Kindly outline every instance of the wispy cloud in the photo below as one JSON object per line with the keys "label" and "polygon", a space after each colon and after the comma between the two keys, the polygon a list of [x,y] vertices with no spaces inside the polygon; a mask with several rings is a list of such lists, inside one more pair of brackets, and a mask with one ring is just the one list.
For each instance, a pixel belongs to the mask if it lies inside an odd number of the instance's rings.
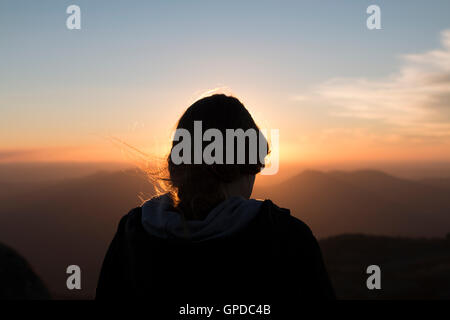
{"label": "wispy cloud", "polygon": [[397,133],[408,135],[435,137],[450,137],[450,30],[444,30],[441,34],[441,48],[418,54],[409,54],[402,56],[402,64],[397,72],[382,79],[376,80],[361,78],[338,78],[327,81],[316,88],[314,95],[310,98],[321,104],[329,106],[333,116],[377,120],[393,127]]}

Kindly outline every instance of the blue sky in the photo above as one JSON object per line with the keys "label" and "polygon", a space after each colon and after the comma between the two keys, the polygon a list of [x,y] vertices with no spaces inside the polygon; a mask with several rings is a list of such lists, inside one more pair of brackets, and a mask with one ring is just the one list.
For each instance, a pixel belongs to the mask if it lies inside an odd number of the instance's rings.
{"label": "blue sky", "polygon": [[[131,84],[130,80],[154,83],[182,70],[198,70],[198,64],[212,65],[218,60],[230,61],[231,70],[224,75],[216,75],[219,81],[238,70],[240,62],[252,71],[265,75],[275,72],[274,76],[289,77],[303,84],[335,76],[379,76],[390,72],[396,65],[396,55],[414,51],[420,51],[437,46],[439,31],[449,27],[450,7],[449,1],[340,1],[89,1],[15,1],[3,1],[0,5],[2,53],[2,69],[9,76],[15,74],[19,84],[24,82],[22,75],[58,83],[64,69],[65,80],[77,85],[87,75],[100,77],[103,83],[105,70],[116,69],[114,75],[124,75],[120,79],[110,78],[109,82],[115,84]],[[71,4],[80,5],[82,12],[82,31],[70,31],[65,28],[65,8]],[[383,31],[368,31],[365,25],[367,6],[374,3],[381,7]],[[30,72],[29,69],[37,66],[41,72]],[[187,73],[180,80],[187,78]]]}

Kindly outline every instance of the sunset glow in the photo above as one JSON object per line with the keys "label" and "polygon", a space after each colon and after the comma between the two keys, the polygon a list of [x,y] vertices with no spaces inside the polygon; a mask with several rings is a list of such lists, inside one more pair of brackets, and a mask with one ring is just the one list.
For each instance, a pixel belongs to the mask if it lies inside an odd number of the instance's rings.
{"label": "sunset glow", "polygon": [[[172,20],[173,28],[167,28],[166,22],[156,17],[137,23],[137,10],[126,8],[120,17],[116,16],[121,10],[106,13],[100,5],[83,2],[86,8],[86,29],[71,33],[59,24],[59,11],[65,6],[28,4],[29,10],[19,10],[11,3],[2,6],[1,13],[8,13],[8,27],[0,30],[1,39],[8,42],[0,53],[1,77],[0,162],[69,161],[129,161],[134,148],[152,156],[165,156],[169,150],[170,136],[180,115],[196,98],[218,91],[233,94],[244,102],[261,128],[280,129],[280,151],[281,163],[385,160],[406,161],[450,161],[449,73],[450,69],[450,28],[444,14],[436,14],[431,25],[411,25],[409,30],[397,29],[402,10],[400,5],[385,4],[391,14],[385,18],[385,26],[396,32],[369,33],[353,13],[365,6],[343,5],[343,9],[317,9],[310,3],[298,8],[276,8],[283,11],[284,19],[266,27],[260,21],[270,21],[271,5],[265,4],[257,15],[246,15],[251,8],[244,6],[231,27],[227,23],[225,5],[214,4],[224,14],[215,20],[216,27],[209,31],[199,28],[210,19],[197,14],[195,5],[185,8],[191,14]],[[33,12],[47,12],[45,22],[40,28],[27,28]],[[414,32],[413,28],[422,28],[424,36],[413,43],[396,41]],[[106,35],[104,25],[118,19],[116,36]],[[322,28],[312,37],[302,32],[304,26],[316,26],[319,20]],[[342,43],[332,44],[321,38],[332,30]],[[305,12],[316,11],[316,21],[311,20]],[[199,22],[186,28],[186,22],[194,18]],[[169,5],[150,10],[172,10]],[[350,33],[353,37],[351,44],[345,41]],[[252,30],[251,25],[259,25],[259,31]],[[346,20],[345,24],[338,23],[338,19]],[[89,15],[95,16],[95,20],[88,20]],[[202,48],[205,38],[209,44]],[[235,37],[227,36],[238,31]],[[177,40],[176,45],[167,39]],[[419,5],[413,9],[421,12]]]}

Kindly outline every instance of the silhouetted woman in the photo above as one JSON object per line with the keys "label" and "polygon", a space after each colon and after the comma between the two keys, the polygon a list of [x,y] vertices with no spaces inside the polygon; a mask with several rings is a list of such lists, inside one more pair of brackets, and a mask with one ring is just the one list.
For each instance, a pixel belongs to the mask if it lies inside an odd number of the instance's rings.
{"label": "silhouetted woman", "polygon": [[[256,174],[264,168],[264,160],[251,161],[250,155],[255,144],[250,144],[250,138],[245,141],[245,161],[239,161],[237,138],[231,147],[224,147],[222,154],[211,153],[217,159],[224,159],[212,164],[194,164],[195,158],[212,142],[204,141],[199,152],[193,142],[180,153],[181,138],[173,141],[171,154],[167,159],[169,189],[167,193],[147,201],[140,207],[134,209],[121,219],[117,231],[104,260],[97,288],[97,299],[145,298],[147,303],[155,305],[169,301],[179,303],[250,303],[273,303],[277,300],[298,302],[302,299],[333,299],[334,295],[321,255],[318,243],[308,227],[298,219],[290,215],[289,210],[280,208],[269,200],[262,201],[250,199]],[[201,121],[202,131],[217,129],[226,137],[226,129],[259,130],[248,111],[237,98],[217,94],[199,100],[187,109],[180,119],[177,128],[189,133],[194,141],[195,121]],[[264,137],[258,135],[257,154],[266,141]],[[226,164],[226,156],[230,151],[233,164]],[[227,145],[224,138],[222,144]]]}

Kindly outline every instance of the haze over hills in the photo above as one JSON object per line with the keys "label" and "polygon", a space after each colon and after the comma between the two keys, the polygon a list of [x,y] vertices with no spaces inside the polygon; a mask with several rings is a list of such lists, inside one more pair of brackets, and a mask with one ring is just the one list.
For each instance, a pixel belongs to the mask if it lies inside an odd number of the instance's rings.
{"label": "haze over hills", "polygon": [[378,171],[366,170],[353,172],[332,171],[327,173],[316,171],[306,171],[276,186],[265,188],[256,187],[253,195],[258,198],[269,198],[280,205],[291,209],[292,214],[308,223],[316,235],[321,237],[346,233],[362,232],[372,234],[399,236],[442,236],[450,231],[450,189],[445,185],[432,185],[428,183],[397,178]]}
{"label": "haze over hills", "polygon": [[[144,199],[151,196],[153,188],[140,170],[124,170],[111,172],[100,172],[83,177],[49,181],[36,184],[17,184],[14,190],[8,187],[8,181],[0,181],[0,226],[1,242],[8,244],[22,254],[49,286],[55,297],[93,297],[99,270],[108,245],[112,238],[120,218]],[[265,185],[255,187],[254,197],[271,199],[280,206],[290,208],[293,214],[307,223],[319,238],[346,233],[363,233],[396,236],[431,237],[442,237],[450,231],[450,189],[446,183],[435,183],[435,179],[416,181],[397,178],[378,171],[367,170],[354,172],[334,171],[330,172],[306,171],[283,182],[269,187]],[[83,270],[83,290],[67,293],[65,285],[66,277],[65,268],[71,264],[78,264]]]}
{"label": "haze over hills", "polygon": [[82,178],[68,179],[58,182],[47,183],[33,190],[28,189],[23,193],[16,193],[7,199],[3,199],[0,211],[0,233],[2,237],[1,241],[10,245],[24,255],[48,283],[59,284],[50,288],[52,292],[65,292],[65,267],[71,264],[77,264],[84,270],[96,270],[96,273],[86,273],[84,279],[91,295],[97,279],[97,274],[107,246],[114,233],[120,218],[132,208],[140,204],[139,196],[147,190],[151,190],[144,175],[135,171],[101,172]]}
{"label": "haze over hills", "polygon": [[450,178],[425,178],[427,179],[423,179],[420,181],[424,184],[441,188],[445,188],[448,190],[450,190]]}

